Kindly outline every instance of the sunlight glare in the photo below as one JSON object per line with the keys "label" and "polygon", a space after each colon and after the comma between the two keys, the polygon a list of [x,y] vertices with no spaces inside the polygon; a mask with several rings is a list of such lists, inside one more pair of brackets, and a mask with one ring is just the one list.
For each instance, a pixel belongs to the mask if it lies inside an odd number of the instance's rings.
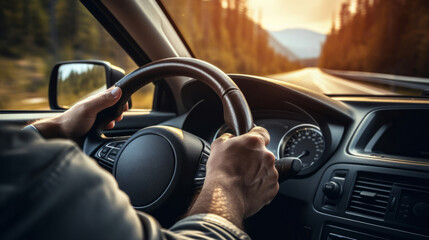
{"label": "sunlight glare", "polygon": [[[286,29],[299,28],[303,28],[321,33],[329,33],[332,25],[332,16],[338,12],[342,3],[350,0],[323,0],[319,1],[309,0],[248,0],[249,9],[254,13],[250,16],[257,21],[258,17],[256,13],[260,12],[261,25],[266,29],[270,31],[278,31]],[[351,9],[355,10],[355,0],[351,1]]]}

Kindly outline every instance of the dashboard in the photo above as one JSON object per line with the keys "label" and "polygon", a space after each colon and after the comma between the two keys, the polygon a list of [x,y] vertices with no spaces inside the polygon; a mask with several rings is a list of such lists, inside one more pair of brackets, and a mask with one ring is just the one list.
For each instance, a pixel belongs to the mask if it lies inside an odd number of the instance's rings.
{"label": "dashboard", "polygon": [[[246,232],[254,239],[429,239],[429,100],[421,98],[375,97],[330,97],[318,94],[290,84],[260,77],[241,75],[230,75],[246,97],[256,125],[266,127],[272,139],[267,147],[278,158],[292,154],[301,158],[307,166],[297,175],[281,182],[279,192],[272,202],[255,215],[245,221]],[[222,105],[217,95],[200,82],[190,80],[181,87],[180,95],[187,112],[178,116],[171,112],[147,112],[131,111],[125,114],[124,120],[118,123],[113,130],[105,131],[106,136],[128,136],[147,126],[160,125],[172,126],[196,135],[209,145],[216,137],[229,130],[224,126]],[[93,155],[106,170],[111,171],[117,155],[127,138],[116,142],[108,142]],[[0,123],[24,124],[30,120],[51,116],[60,113],[14,114],[12,120],[4,119]]]}
{"label": "dashboard", "polygon": [[[245,222],[246,231],[254,239],[429,239],[429,137],[429,101],[425,99],[386,97],[329,97],[286,83],[259,77],[243,75],[230,75],[246,97],[254,119],[254,123],[265,128],[269,131],[271,138],[267,148],[274,153],[277,159],[290,156],[299,157],[303,163],[303,169],[293,178],[281,179],[279,193],[271,203]],[[222,105],[217,95],[202,83],[190,80],[181,89],[182,101],[188,111],[181,116],[161,115],[157,119],[166,119],[155,124],[175,127],[198,136],[207,146],[220,135],[230,131],[224,124]],[[114,130],[122,133],[139,125],[140,116],[129,117],[117,125],[125,124],[122,130]],[[119,151],[119,143],[109,143],[97,152],[101,157],[104,153],[107,158],[115,151]],[[208,159],[208,152],[204,156]]]}
{"label": "dashboard", "polygon": [[[281,183],[279,193],[272,203],[255,216],[247,220],[245,224],[252,238],[259,239],[429,239],[429,137],[429,101],[424,99],[353,97],[330,97],[318,95],[301,88],[285,83],[263,78],[243,75],[231,75],[244,94],[252,111],[255,124],[267,128],[272,139],[267,147],[278,158],[289,156],[299,157],[303,162],[303,170],[296,176]],[[210,142],[221,134],[229,131],[222,121],[222,108],[217,96],[206,87],[195,80],[182,88],[183,100],[191,111],[178,122],[166,122],[167,126],[173,124]]]}

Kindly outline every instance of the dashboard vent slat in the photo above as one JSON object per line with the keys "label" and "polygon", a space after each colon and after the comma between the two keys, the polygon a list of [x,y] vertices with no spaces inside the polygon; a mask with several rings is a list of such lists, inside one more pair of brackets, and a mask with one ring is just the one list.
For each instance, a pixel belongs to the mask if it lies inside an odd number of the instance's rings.
{"label": "dashboard vent slat", "polygon": [[[351,201],[355,201],[364,202],[365,200],[365,199],[359,196],[353,195],[351,199]],[[387,199],[385,200],[379,199],[375,199],[374,201],[381,204],[388,204],[388,200]]]}
{"label": "dashboard vent slat", "polygon": [[346,213],[359,216],[373,218],[379,220],[383,220],[385,216],[387,208],[391,190],[393,186],[393,181],[383,177],[379,175],[378,176],[367,173],[359,173],[355,182],[351,197],[349,201],[348,206]]}

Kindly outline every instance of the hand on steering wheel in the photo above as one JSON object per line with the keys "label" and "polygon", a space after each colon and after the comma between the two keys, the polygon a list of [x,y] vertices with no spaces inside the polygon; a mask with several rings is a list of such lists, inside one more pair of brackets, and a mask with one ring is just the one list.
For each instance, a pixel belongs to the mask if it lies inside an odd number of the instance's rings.
{"label": "hand on steering wheel", "polygon": [[[65,138],[70,139],[80,144],[82,144],[85,137],[93,125],[96,119],[98,113],[107,108],[112,106],[119,101],[122,95],[122,90],[118,87],[113,87],[81,101],[77,103],[65,112],[57,117],[39,121],[32,123],[45,138]],[[110,129],[114,127],[116,122],[122,120],[122,113],[114,119],[106,123],[104,127],[106,129]],[[126,111],[128,107],[125,103],[124,110]]]}
{"label": "hand on steering wheel", "polygon": [[259,127],[255,127],[245,134],[238,136],[226,133],[213,142],[211,154],[207,166],[207,172],[206,179],[200,194],[189,214],[204,213],[209,209],[213,212],[229,220],[239,227],[242,227],[242,220],[256,213],[264,206],[270,203],[279,190],[278,177],[279,176],[274,164],[275,158],[272,152],[268,151],[266,147],[270,140],[270,137],[266,129]]}

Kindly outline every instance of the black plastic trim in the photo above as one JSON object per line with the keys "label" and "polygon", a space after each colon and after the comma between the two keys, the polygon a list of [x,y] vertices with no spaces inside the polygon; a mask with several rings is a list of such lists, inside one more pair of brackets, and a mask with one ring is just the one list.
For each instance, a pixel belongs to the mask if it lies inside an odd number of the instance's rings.
{"label": "black plastic trim", "polygon": [[185,39],[183,35],[178,27],[172,18],[165,6],[163,5],[161,0],[156,0],[157,3],[160,7],[163,12],[174,29],[175,31],[178,35],[188,52],[190,53],[191,57],[194,57],[195,59],[195,55],[194,53]]}
{"label": "black plastic trim", "polygon": [[136,63],[139,67],[147,63],[151,62],[151,60],[128,33],[125,29],[109,11],[99,0],[80,0],[84,6],[88,9],[99,22],[111,35],[118,43],[129,55]]}
{"label": "black plastic trim", "polygon": [[[413,107],[401,108],[393,108],[389,107],[387,108],[382,108],[374,110],[368,113],[360,124],[347,146],[347,152],[352,155],[374,159],[386,159],[394,161],[402,161],[407,160],[411,161],[427,163],[428,159],[420,157],[374,152],[370,148],[369,150],[365,149],[367,145],[369,146],[371,142],[375,140],[374,144],[378,142],[377,136],[375,135],[379,134],[378,138],[380,138],[384,134],[383,129],[386,130],[395,125],[403,126],[401,121],[401,125],[394,121],[413,119],[419,119],[421,122],[421,131],[427,131],[424,127],[424,120],[429,118],[429,114],[427,114],[428,108]],[[401,136],[403,137],[412,138],[417,134],[410,130],[407,136]],[[397,117],[404,117],[398,120]],[[421,139],[419,140],[428,141],[425,139]],[[425,135],[419,132],[418,134]],[[414,128],[415,123],[412,124]]]}
{"label": "black plastic trim", "polygon": [[[388,211],[385,218],[379,219],[351,214],[347,212],[350,198],[355,185],[356,178],[359,173],[372,174],[376,176],[380,175],[382,178],[386,176],[394,181],[394,184],[402,186],[405,182],[408,184],[413,181],[415,186],[421,186],[422,184],[429,183],[429,177],[427,173],[406,170],[402,170],[383,167],[378,167],[353,164],[334,164],[327,169],[322,177],[314,199],[313,206],[318,212],[328,214],[343,223],[347,220],[357,222],[368,225],[377,226],[377,228],[391,228],[402,231],[407,234],[418,234],[429,235],[429,230],[421,226],[417,226],[411,222],[405,223],[395,219],[388,215]],[[330,209],[323,206],[325,197],[322,190],[323,184],[331,179],[335,171],[348,171],[347,176],[344,182],[343,194],[336,204],[335,208]],[[393,198],[393,193],[391,193],[390,198]],[[397,207],[395,204],[395,210]]]}
{"label": "black plastic trim", "polygon": [[[84,6],[88,9],[98,21],[105,29],[117,42],[124,50],[135,62],[138,66],[142,66],[152,61],[149,57],[144,51],[137,43],[129,34],[126,30],[104,5],[100,0],[80,0]],[[153,100],[152,109],[157,110],[168,111],[172,109],[167,109],[159,102],[163,102],[167,101],[175,106],[176,106],[169,94],[171,91],[167,83],[166,85],[164,78],[154,83],[155,89]],[[167,98],[165,98],[163,93],[166,93]],[[162,97],[162,100],[157,99]],[[178,111],[175,108],[174,111]]]}

